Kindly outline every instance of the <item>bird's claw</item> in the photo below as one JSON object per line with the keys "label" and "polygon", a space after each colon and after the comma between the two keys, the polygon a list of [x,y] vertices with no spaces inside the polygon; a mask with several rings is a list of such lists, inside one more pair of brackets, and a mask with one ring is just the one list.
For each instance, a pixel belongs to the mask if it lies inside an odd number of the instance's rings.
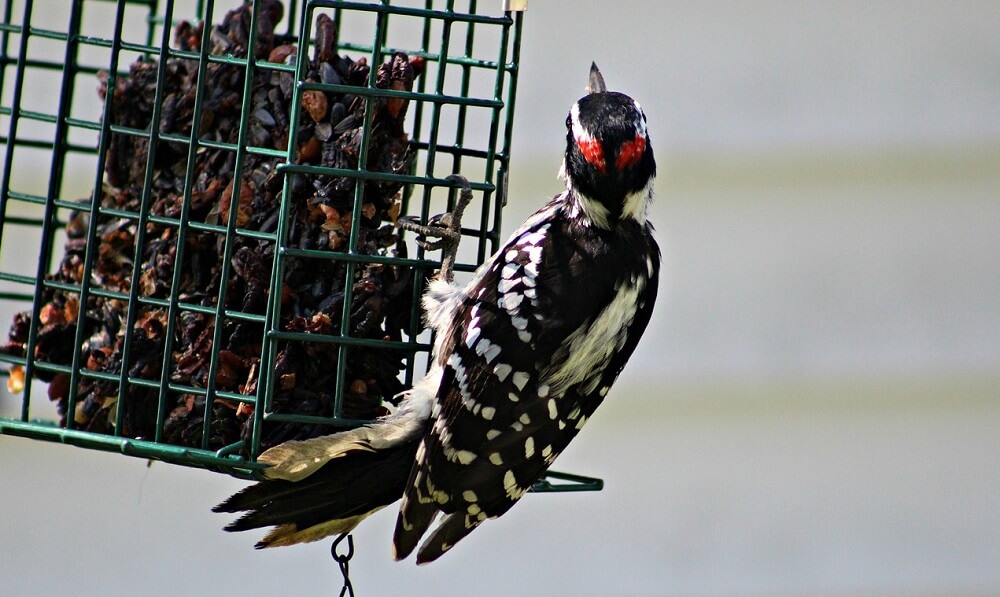
{"label": "bird's claw", "polygon": [[[422,225],[418,223],[412,218],[408,216],[398,217],[396,224],[398,228],[416,233],[418,235],[415,241],[417,245],[426,250],[430,251],[442,249],[449,242],[457,242],[459,235],[449,228],[444,222],[436,221],[434,217],[427,225]],[[426,237],[435,237],[439,240],[429,241]]]}
{"label": "bird's claw", "polygon": [[[445,178],[449,181],[457,183],[460,187],[460,194],[454,210],[451,212],[432,217],[426,225],[419,224],[410,217],[400,217],[396,224],[398,228],[418,234],[415,243],[426,251],[443,250],[442,265],[438,276],[449,282],[453,280],[453,269],[457,254],[458,247],[461,240],[461,222],[465,209],[471,201],[473,196],[470,184],[464,176],[457,174],[452,174]],[[437,238],[431,242],[428,237]]]}

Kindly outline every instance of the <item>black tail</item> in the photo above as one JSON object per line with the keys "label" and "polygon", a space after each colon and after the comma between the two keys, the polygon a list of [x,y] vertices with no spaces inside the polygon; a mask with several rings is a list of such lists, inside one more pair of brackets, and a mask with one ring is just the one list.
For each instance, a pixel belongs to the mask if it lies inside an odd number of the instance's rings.
{"label": "black tail", "polygon": [[314,541],[333,534],[348,532],[367,516],[402,497],[420,438],[414,438],[376,451],[354,450],[332,459],[306,478],[296,482],[280,479],[263,481],[242,490],[214,508],[214,512],[247,513],[226,527],[225,531],[240,531],[271,526],[275,527],[255,547],[260,548]]}

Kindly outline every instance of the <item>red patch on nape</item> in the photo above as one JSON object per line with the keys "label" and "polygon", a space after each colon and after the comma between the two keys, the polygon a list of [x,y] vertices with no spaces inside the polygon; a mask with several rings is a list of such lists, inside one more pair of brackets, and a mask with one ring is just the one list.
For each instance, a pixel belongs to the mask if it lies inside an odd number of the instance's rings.
{"label": "red patch on nape", "polygon": [[615,163],[617,170],[622,170],[634,166],[641,158],[645,152],[647,141],[644,135],[637,133],[633,140],[622,143]]}
{"label": "red patch on nape", "polygon": [[606,174],[606,162],[604,157],[603,148],[600,142],[595,139],[590,139],[583,141],[578,141],[578,146],[585,160],[592,165],[602,174]]}

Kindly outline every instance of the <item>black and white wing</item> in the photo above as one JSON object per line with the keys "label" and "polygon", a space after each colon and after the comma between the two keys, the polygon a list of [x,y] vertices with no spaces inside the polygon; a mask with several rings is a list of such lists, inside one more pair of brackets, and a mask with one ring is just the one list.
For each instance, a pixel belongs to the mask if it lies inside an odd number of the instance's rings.
{"label": "black and white wing", "polygon": [[648,224],[635,222],[614,232],[584,225],[569,213],[563,197],[558,197],[527,221],[464,290],[455,294],[446,329],[438,329],[437,364],[441,369],[441,383],[431,417],[432,424],[419,447],[401,507],[393,545],[397,559],[408,556],[440,510],[446,517],[420,548],[417,563],[433,561],[483,521],[503,514],[535,483],[593,413],[624,366],[649,321],[657,289],[659,254]]}

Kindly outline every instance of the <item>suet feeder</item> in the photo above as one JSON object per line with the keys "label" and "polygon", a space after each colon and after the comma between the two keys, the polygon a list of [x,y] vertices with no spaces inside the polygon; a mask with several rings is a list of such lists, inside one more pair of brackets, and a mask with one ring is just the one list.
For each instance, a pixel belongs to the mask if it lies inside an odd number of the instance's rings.
{"label": "suet feeder", "polygon": [[[410,255],[393,222],[403,214],[424,221],[453,207],[457,192],[447,175],[461,172],[477,196],[467,211],[457,271],[471,272],[498,247],[508,168],[523,12],[498,1],[194,0],[82,0],[71,2],[4,0],[0,26],[0,140],[5,152],[0,192],[0,317],[12,327],[0,346],[0,365],[20,414],[0,419],[0,432],[259,478],[258,455],[272,445],[356,426],[380,414],[381,405],[423,373],[431,341],[422,327],[418,296],[438,263],[417,247]],[[544,491],[601,489],[601,480],[550,472],[534,489]]]}

